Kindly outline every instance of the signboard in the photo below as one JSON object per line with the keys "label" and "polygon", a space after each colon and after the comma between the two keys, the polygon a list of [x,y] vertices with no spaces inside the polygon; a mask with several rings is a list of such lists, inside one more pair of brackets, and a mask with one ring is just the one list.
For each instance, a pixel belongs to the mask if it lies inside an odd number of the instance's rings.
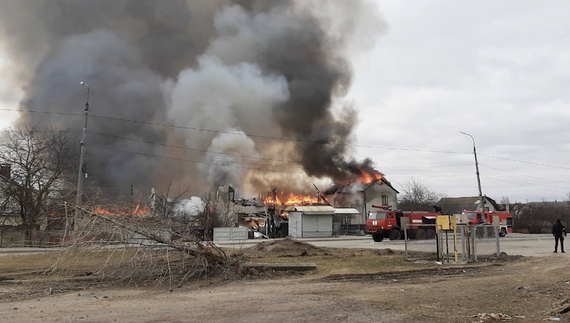
{"label": "signboard", "polygon": [[400,220],[402,228],[405,230],[409,229],[409,218],[405,217],[401,217]]}

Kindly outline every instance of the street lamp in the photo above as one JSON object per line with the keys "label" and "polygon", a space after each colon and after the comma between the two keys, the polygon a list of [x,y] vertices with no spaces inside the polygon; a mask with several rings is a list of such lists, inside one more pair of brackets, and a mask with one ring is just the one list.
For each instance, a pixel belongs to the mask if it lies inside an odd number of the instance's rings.
{"label": "street lamp", "polygon": [[83,190],[83,182],[84,178],[87,174],[85,170],[84,163],[86,132],[88,118],[89,100],[89,87],[87,83],[82,81],[78,83],[87,88],[87,97],[84,111],[85,115],[84,125],[82,135],[82,139],[80,143],[80,157],[78,175],[77,191],[75,212],[74,223],[74,230],[78,230],[78,222],[81,215],[82,200]]}
{"label": "street lamp", "polygon": [[476,172],[477,179],[479,192],[479,210],[480,208],[482,219],[485,210],[483,196],[481,186],[480,175],[478,165],[477,155],[476,150],[475,141],[472,135],[469,134],[464,132],[459,132],[462,134],[468,136],[472,139],[473,145],[473,151],[475,160]]}

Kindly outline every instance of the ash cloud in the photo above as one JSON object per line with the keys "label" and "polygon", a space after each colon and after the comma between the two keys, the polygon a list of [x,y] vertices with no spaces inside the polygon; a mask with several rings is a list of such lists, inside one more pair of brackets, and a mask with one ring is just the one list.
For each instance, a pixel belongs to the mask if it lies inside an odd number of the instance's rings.
{"label": "ash cloud", "polygon": [[[351,53],[368,49],[385,26],[372,3],[364,0],[345,2],[286,0],[161,0],[88,1],[84,0],[33,1],[5,0],[0,3],[0,41],[4,43],[15,64],[14,74],[27,93],[21,107],[33,111],[51,111],[81,113],[85,94],[78,84],[81,79],[90,85],[91,93],[90,105],[92,114],[220,131],[220,132],[185,130],[142,124],[91,118],[89,131],[113,135],[88,134],[89,154],[87,163],[91,173],[104,185],[115,186],[134,184],[143,188],[175,181],[194,183],[197,189],[204,185],[218,185],[228,181],[242,189],[263,190],[280,184],[289,172],[303,172],[312,177],[343,181],[355,175],[355,169],[373,167],[369,160],[361,162],[351,158],[349,146],[353,141],[352,131],[358,120],[355,108],[349,105],[333,110],[333,105],[344,97],[351,85],[352,69],[348,58]],[[80,117],[49,117],[27,112],[21,118],[20,123],[41,123],[77,130],[81,127]],[[146,144],[142,141],[165,143],[185,149]],[[136,155],[118,150],[138,151],[146,155]],[[174,157],[178,160],[156,158],[151,155]],[[106,150],[93,146],[101,146],[116,150]],[[118,137],[138,139],[133,141]]]}

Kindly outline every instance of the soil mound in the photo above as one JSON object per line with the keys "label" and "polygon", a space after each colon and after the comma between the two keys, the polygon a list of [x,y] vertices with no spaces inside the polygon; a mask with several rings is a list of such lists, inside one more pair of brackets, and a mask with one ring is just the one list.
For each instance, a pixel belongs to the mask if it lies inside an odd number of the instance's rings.
{"label": "soil mound", "polygon": [[314,254],[320,250],[321,248],[312,245],[307,243],[295,240],[288,238],[286,238],[281,240],[265,241],[244,250],[244,253],[250,255],[256,254],[261,255],[266,255],[271,254],[279,256],[292,256],[309,255]]}

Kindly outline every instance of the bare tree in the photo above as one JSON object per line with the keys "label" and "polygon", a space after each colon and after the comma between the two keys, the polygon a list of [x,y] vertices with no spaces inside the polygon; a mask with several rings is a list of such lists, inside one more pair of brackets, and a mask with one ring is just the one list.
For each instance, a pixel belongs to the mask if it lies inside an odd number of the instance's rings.
{"label": "bare tree", "polygon": [[566,202],[559,201],[555,202],[541,201],[543,202],[535,202],[527,203],[521,208],[520,212],[516,212],[515,215],[514,223],[516,231],[520,232],[537,233],[549,233],[552,225],[556,219],[560,219],[567,224],[570,222],[570,205]]}
{"label": "bare tree", "polygon": [[236,215],[234,208],[235,206],[233,202],[219,197],[213,192],[204,194],[206,195],[202,199],[204,207],[202,211],[196,216],[190,224],[195,227],[203,229],[205,234],[206,239],[211,238],[211,232],[214,227],[234,227],[237,223]]}
{"label": "bare tree", "polygon": [[401,210],[408,211],[433,211],[436,204],[441,198],[445,197],[445,193],[436,192],[418,180],[417,180],[412,177],[402,185],[402,192],[398,199],[398,206]]}
{"label": "bare tree", "polygon": [[160,194],[156,196],[157,202],[156,206],[155,211],[157,215],[164,219],[168,219],[173,217],[176,212],[176,208],[179,203],[181,198],[189,191],[189,187],[184,190],[179,189],[178,194],[170,198],[172,182],[170,182],[165,193]]}
{"label": "bare tree", "polygon": [[0,146],[0,163],[9,168],[8,176],[0,176],[3,192],[1,205],[15,204],[22,219],[23,225],[36,225],[48,215],[50,206],[70,188],[70,183],[74,177],[76,149],[72,140],[65,131],[58,131],[54,129],[41,129],[33,127],[20,130],[12,129],[4,132],[3,140]]}

